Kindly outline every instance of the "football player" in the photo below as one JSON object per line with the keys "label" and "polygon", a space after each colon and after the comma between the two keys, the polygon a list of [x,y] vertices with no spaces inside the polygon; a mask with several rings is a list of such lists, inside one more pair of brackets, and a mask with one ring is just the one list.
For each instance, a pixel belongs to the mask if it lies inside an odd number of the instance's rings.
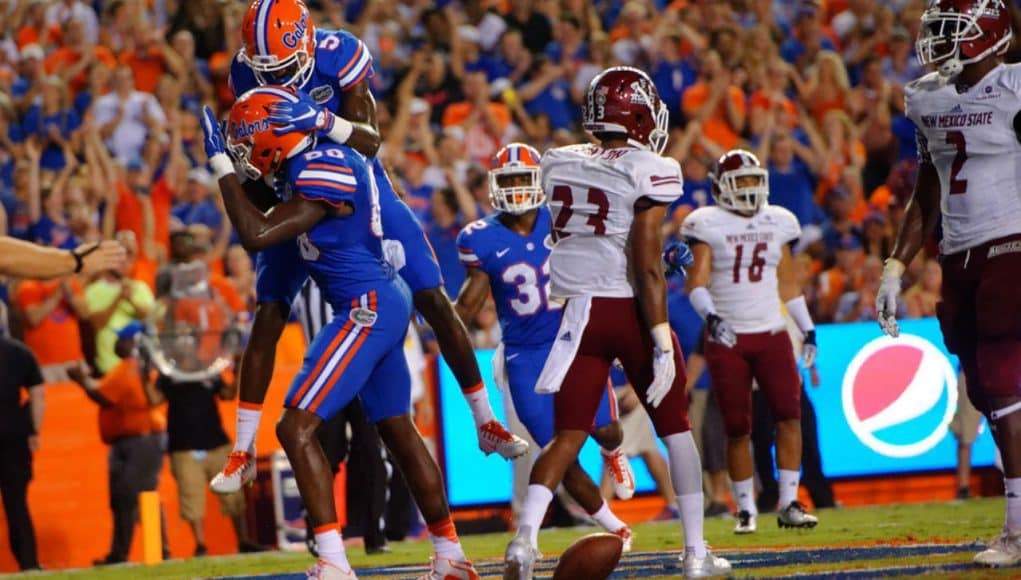
{"label": "football player", "polygon": [[[380,201],[372,169],[363,156],[350,147],[316,139],[313,132],[276,133],[268,121],[268,111],[283,102],[298,103],[294,94],[276,87],[262,87],[245,93],[232,107],[226,129],[228,138],[225,146],[214,113],[207,107],[202,118],[206,153],[217,176],[226,211],[247,251],[260,251],[297,238],[301,258],[337,316],[316,335],[286,397],[285,408],[276,432],[293,468],[302,499],[315,528],[317,547],[321,560],[307,572],[313,578],[347,580],[356,578],[345,555],[334,506],[332,473],[315,433],[318,427],[357,396],[404,473],[417,504],[431,530],[436,551],[430,572],[422,578],[453,578],[471,580],[479,578],[460,546],[446,500],[441,474],[410,416],[411,379],[402,348],[412,307],[409,288],[383,259]],[[234,162],[226,153],[228,147],[241,168],[251,177],[278,175],[285,200],[264,214],[248,198],[235,173]]]}
{"label": "football player", "polygon": [[705,357],[728,440],[727,447],[728,466],[738,510],[735,534],[756,532],[756,509],[750,440],[752,415],[752,384],[755,380],[765,395],[776,422],[776,453],[779,470],[779,502],[778,523],[781,527],[810,528],[819,523],[797,500],[801,464],[800,378],[781,307],[781,300],[805,337],[804,364],[811,368],[816,354],[814,324],[794,274],[790,245],[800,237],[800,226],[795,215],[782,207],[768,205],[768,173],[752,153],[737,149],[720,157],[713,181],[713,193],[717,205],[696,209],[682,222],[681,233],[691,248],[695,260],[689,271],[688,290],[692,305],[706,323]]}
{"label": "football player", "polygon": [[[517,415],[535,441],[543,448],[553,436],[553,397],[535,393],[536,382],[556,337],[562,306],[549,300],[549,255],[552,244],[550,215],[542,188],[539,152],[527,145],[512,142],[494,156],[489,174],[489,196],[496,213],[468,225],[460,232],[457,241],[460,258],[469,274],[454,305],[463,320],[471,320],[481,308],[492,290],[502,331],[502,342],[495,367],[503,369]],[[617,419],[616,396],[607,384],[594,424],[593,438],[601,445],[605,464],[619,498],[628,499],[634,495],[634,477],[627,459],[621,451],[622,430]],[[625,551],[630,551],[632,540],[631,528],[613,514],[596,485],[576,461],[568,468],[564,483],[567,490],[597,523],[623,539]]]}
{"label": "football player", "polygon": [[1013,37],[1011,12],[1004,0],[939,0],[924,12],[916,51],[921,63],[937,69],[905,86],[906,116],[915,124],[920,161],[918,178],[890,258],[886,261],[876,302],[879,322],[884,332],[897,337],[896,308],[906,264],[910,264],[941,220],[940,261],[943,269],[942,300],[937,309],[945,344],[960,359],[971,403],[987,417],[1003,459],[1006,497],[1006,518],[1001,532],[974,560],[981,565],[998,566],[1021,564],[1021,291],[1021,184],[1017,169],[1021,164],[1021,64],[1004,64],[1003,57]]}
{"label": "football player", "polygon": [[552,300],[565,301],[560,327],[535,389],[540,392],[554,392],[555,433],[549,445],[542,450],[532,470],[518,532],[506,549],[504,578],[531,578],[538,553],[536,535],[553,493],[574,461],[588,435],[602,397],[612,361],[619,359],[628,378],[641,399],[667,452],[672,483],[678,496],[684,535],[683,571],[686,577],[708,577],[730,573],[730,563],[709,553],[703,539],[703,501],[701,467],[687,415],[684,366],[677,340],[668,324],[663,261],[662,227],[667,206],[682,194],[682,177],[677,161],[660,156],[667,139],[668,113],[648,75],[636,69],[618,66],[601,72],[589,85],[583,105],[583,126],[599,143],[555,148],[542,158],[542,186],[550,205],[555,243],[550,258]]}
{"label": "football player", "polygon": [[[372,58],[364,44],[348,32],[316,29],[302,0],[255,0],[247,10],[242,26],[244,45],[231,64],[230,85],[236,95],[266,83],[277,83],[297,91],[298,101],[279,101],[266,121],[275,125],[277,133],[316,131],[336,144],[345,144],[372,158],[381,143],[376,129],[375,105],[366,80],[372,75]],[[370,162],[380,193],[380,209],[386,232],[385,250],[389,260],[412,290],[414,306],[431,326],[468,402],[477,428],[480,448],[487,454],[495,452],[508,459],[525,454],[528,444],[508,432],[493,415],[467,332],[444,292],[440,270],[424,232],[409,208],[398,198],[380,162],[373,158]],[[296,244],[291,240],[259,253],[257,260],[257,304],[251,337],[242,359],[237,431],[234,449],[223,471],[215,477],[210,487],[221,494],[235,491],[255,477],[254,441],[265,396],[272,376],[275,348],[289,315],[290,308],[307,275]],[[264,190],[254,179],[245,184],[250,194],[262,200],[259,207],[266,210],[280,197]]]}

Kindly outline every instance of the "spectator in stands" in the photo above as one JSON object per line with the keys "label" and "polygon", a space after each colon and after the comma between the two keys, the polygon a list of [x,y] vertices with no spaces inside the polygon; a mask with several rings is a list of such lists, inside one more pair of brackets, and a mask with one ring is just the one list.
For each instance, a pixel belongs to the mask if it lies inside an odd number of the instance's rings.
{"label": "spectator in stands", "polygon": [[890,229],[888,227],[888,221],[884,213],[878,210],[875,210],[868,213],[863,221],[862,230],[862,239],[866,256],[870,255],[878,257],[882,259],[890,255],[892,248],[892,238]]}
{"label": "spectator in stands", "polygon": [[510,3],[510,9],[504,18],[509,29],[521,31],[527,49],[534,54],[542,54],[553,39],[553,29],[549,18],[538,9],[539,2],[535,0],[521,0]]}
{"label": "spectator in stands", "polygon": [[24,318],[24,336],[26,345],[33,351],[41,365],[42,375],[47,383],[66,382],[68,378],[66,368],[76,367],[84,361],[78,320],[89,318],[89,309],[82,296],[82,288],[76,278],[64,278],[59,280],[45,281],[28,280],[18,284],[14,299]]}
{"label": "spectator in stands", "polygon": [[[110,505],[113,519],[113,535],[110,549],[106,556],[93,563],[97,565],[115,564],[127,561],[139,513],[138,496],[142,491],[156,491],[166,443],[166,420],[161,410],[147,400],[143,386],[143,378],[147,372],[137,355],[137,338],[144,328],[140,322],[133,321],[116,330],[114,351],[117,362],[100,381],[90,378],[87,366],[68,370],[71,378],[82,387],[86,396],[100,406],[99,417],[99,430],[102,441],[109,446],[108,467]],[[167,560],[170,555],[165,519],[161,516],[163,557]]]}
{"label": "spectator in stands", "polygon": [[462,88],[465,100],[448,105],[443,114],[442,124],[444,128],[457,125],[461,127],[466,135],[464,141],[466,150],[473,160],[487,164],[489,159],[498,150],[510,123],[510,113],[506,104],[490,101],[490,86],[483,71],[466,73]]}
{"label": "spectator in stands", "polygon": [[66,150],[76,150],[79,138],[77,133],[81,123],[77,110],[73,108],[66,83],[56,76],[49,76],[42,80],[41,102],[30,107],[25,116],[22,126],[22,134],[27,138],[34,138],[43,146],[40,164],[42,169],[56,172],[62,170],[66,163]]}
{"label": "spectator in stands", "polygon": [[185,226],[200,224],[205,226],[214,232],[219,232],[223,226],[223,214],[214,199],[213,184],[213,178],[205,168],[197,167],[189,170],[186,186],[182,197],[182,201],[173,207],[172,214],[173,218]]}
{"label": "spectator in stands", "polygon": [[745,95],[743,90],[735,83],[731,72],[725,69],[719,55],[715,50],[709,49],[701,54],[700,63],[699,80],[684,92],[682,108],[687,119],[697,121],[702,125],[704,137],[725,151],[734,148],[738,143],[746,121]]}
{"label": "spectator in stands", "polygon": [[[144,382],[146,394],[151,405],[167,404],[167,448],[170,455],[171,471],[177,483],[181,518],[189,524],[196,544],[194,553],[196,557],[207,555],[204,519],[208,483],[225,464],[231,448],[230,441],[223,428],[217,404],[218,400],[232,400],[237,394],[236,376],[229,383],[220,377],[199,381],[182,381],[161,373],[155,382],[149,381]],[[238,493],[217,496],[223,514],[231,519],[240,552],[262,551],[261,547],[250,540],[244,515],[244,494]]]}
{"label": "spectator in stands", "polygon": [[92,7],[80,0],[58,0],[49,7],[46,13],[46,21],[48,26],[59,26],[75,20],[81,22],[83,37],[89,44],[98,44],[100,31],[97,13]]}
{"label": "spectator in stands", "polygon": [[13,97],[16,111],[23,114],[35,101],[42,89],[42,81],[46,75],[46,68],[44,62],[45,54],[41,46],[37,44],[30,44],[22,49],[18,66],[17,75],[11,85],[11,97]]}
{"label": "spectator in stands", "polygon": [[518,89],[517,96],[524,103],[526,112],[531,115],[542,113],[548,116],[551,128],[555,130],[573,128],[576,123],[576,114],[577,108],[572,103],[570,93],[571,87],[565,76],[565,71],[545,57],[538,57],[534,62],[530,76],[530,80]]}
{"label": "spectator in stands", "polygon": [[469,193],[464,187],[456,187],[437,191],[432,194],[431,205],[431,220],[426,226],[426,234],[437,256],[448,295],[455,296],[459,291],[465,279],[465,271],[459,260],[456,245],[456,238],[461,229],[467,224],[477,219],[477,208]]}
{"label": "spectator in stands", "polygon": [[799,2],[790,4],[797,4],[798,8],[793,23],[793,33],[783,43],[780,49],[783,59],[795,66],[798,71],[803,72],[812,64],[816,62],[816,58],[821,50],[835,51],[836,47],[832,40],[825,35],[821,24],[822,14],[820,9],[809,4]]}
{"label": "spectator in stands", "polygon": [[846,292],[857,291],[860,286],[859,265],[862,260],[862,248],[858,236],[852,233],[840,235],[835,244],[835,265],[820,274],[817,283],[818,288],[816,309],[817,315],[822,321],[833,321],[838,307],[838,302]]}
{"label": "spectator in stands", "polygon": [[95,119],[100,128],[100,132],[111,152],[117,160],[124,162],[144,159],[143,148],[149,134],[159,135],[165,125],[166,120],[161,107],[153,95],[134,90],[134,76],[131,68],[122,64],[114,72],[111,92],[97,99],[94,106]]}
{"label": "spectator in stands", "polygon": [[121,357],[117,349],[120,330],[134,322],[146,320],[155,305],[154,296],[149,286],[141,280],[132,279],[131,275],[138,255],[138,245],[134,235],[129,230],[117,233],[117,240],[124,246],[127,258],[123,268],[102,273],[85,291],[85,299],[91,315],[89,319],[92,328],[96,333],[96,354],[95,365],[100,373],[108,373],[119,363]]}
{"label": "spectator in stands", "polygon": [[61,32],[62,46],[46,58],[45,67],[48,74],[60,76],[70,87],[75,93],[84,88],[88,80],[88,69],[96,62],[100,62],[112,68],[116,65],[116,59],[113,53],[106,47],[96,44],[87,37],[86,25],[81,20],[72,19],[63,23]]}
{"label": "spectator in stands", "polygon": [[40,446],[39,434],[44,414],[44,379],[32,350],[25,345],[0,333],[0,393],[0,497],[3,503],[10,547],[21,571],[40,570],[37,554],[35,534],[27,502],[27,489],[32,477],[33,456]]}
{"label": "spectator in stands", "polygon": [[924,263],[922,274],[918,281],[903,294],[909,318],[935,317],[937,313],[937,305],[940,301],[940,290],[942,283],[942,271],[938,261],[928,258]]}

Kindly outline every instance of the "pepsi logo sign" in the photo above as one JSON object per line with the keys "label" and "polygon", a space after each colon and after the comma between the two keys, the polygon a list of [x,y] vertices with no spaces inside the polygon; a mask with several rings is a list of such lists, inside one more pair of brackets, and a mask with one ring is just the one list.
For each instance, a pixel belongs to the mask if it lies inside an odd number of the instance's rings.
{"label": "pepsi logo sign", "polygon": [[865,344],[848,365],[842,384],[842,404],[844,413],[852,432],[862,443],[877,453],[894,458],[908,458],[923,454],[935,447],[946,435],[957,404],[957,374],[949,359],[933,344],[919,336],[903,335],[897,339],[882,337]]}

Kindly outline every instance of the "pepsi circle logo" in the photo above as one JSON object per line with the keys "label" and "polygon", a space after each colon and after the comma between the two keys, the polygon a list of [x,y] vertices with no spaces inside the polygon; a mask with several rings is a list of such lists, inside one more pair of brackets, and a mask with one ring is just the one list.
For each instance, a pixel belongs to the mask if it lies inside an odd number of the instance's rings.
{"label": "pepsi circle logo", "polygon": [[894,458],[916,457],[932,449],[946,436],[949,424],[957,407],[957,373],[947,356],[930,342],[918,336],[902,335],[898,340],[883,336],[864,345],[850,363],[844,375],[842,386],[842,405],[845,416],[852,431],[862,443],[877,453]]}

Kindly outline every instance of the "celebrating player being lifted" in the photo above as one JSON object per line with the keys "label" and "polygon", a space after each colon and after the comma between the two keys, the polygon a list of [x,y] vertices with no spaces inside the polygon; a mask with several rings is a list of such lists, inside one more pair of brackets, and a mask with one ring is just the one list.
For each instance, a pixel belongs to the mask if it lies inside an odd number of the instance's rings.
{"label": "celebrating player being lifted", "polygon": [[897,336],[896,308],[904,271],[934,231],[942,214],[940,253],[943,275],[938,317],[947,349],[959,357],[966,380],[969,399],[988,419],[1003,459],[1006,496],[1006,517],[1001,533],[974,560],[981,565],[998,566],[1021,564],[1021,287],[1021,182],[1018,171],[1021,161],[1021,64],[1004,65],[1002,56],[1012,43],[1011,11],[1003,0],[940,0],[923,13],[918,49],[919,60],[938,69],[905,86],[906,115],[916,127],[920,163],[917,181],[890,258],[886,262],[876,304],[880,324],[886,334]]}
{"label": "celebrating player being lifted", "polygon": [[[536,382],[555,340],[561,319],[562,307],[549,299],[549,256],[552,245],[550,214],[542,188],[538,152],[530,146],[513,142],[499,151],[494,158],[489,175],[490,199],[497,212],[464,228],[457,238],[460,259],[468,270],[468,276],[455,304],[461,319],[470,321],[482,306],[492,289],[502,330],[502,364],[516,413],[538,445],[544,447],[553,436],[553,396],[535,393]],[[600,444],[607,468],[619,498],[628,499],[634,494],[634,477],[627,459],[620,449],[622,433],[617,417],[616,399],[611,387],[607,385],[596,416],[593,438]],[[609,532],[619,535],[624,542],[624,551],[630,551],[632,540],[631,529],[614,515],[595,484],[576,461],[568,469],[564,482],[568,491],[593,518]]]}
{"label": "celebrating player being lifted", "polygon": [[[430,324],[471,409],[482,451],[512,458],[526,453],[528,444],[508,432],[494,417],[468,335],[443,289],[441,273],[432,249],[411,210],[398,198],[380,161],[374,157],[379,147],[375,103],[368,88],[373,62],[366,45],[347,31],[316,29],[306,6],[301,0],[255,0],[246,12],[242,27],[244,45],[231,64],[230,85],[236,96],[268,82],[286,86],[298,99],[278,102],[267,119],[277,133],[314,132],[319,139],[349,146],[367,156],[378,189],[387,258],[412,290],[414,306]],[[262,406],[273,372],[275,347],[285,327],[293,301],[308,276],[297,243],[290,240],[260,252],[257,258],[257,304],[251,336],[241,364],[237,438],[226,467],[210,484],[215,492],[230,493],[251,481],[255,474],[254,443]],[[244,183],[249,195],[262,200],[261,210],[278,202],[283,192],[266,191],[261,179]]]}
{"label": "celebrating player being lifted", "polygon": [[671,479],[678,496],[684,535],[683,569],[686,577],[707,577],[729,573],[731,564],[707,551],[703,537],[703,498],[700,460],[690,430],[683,358],[667,319],[666,284],[662,262],[662,227],[667,205],[682,195],[682,177],[677,161],[660,156],[667,139],[668,112],[648,75],[636,69],[616,66],[601,73],[589,84],[584,105],[584,128],[600,142],[548,150],[542,160],[543,188],[551,205],[555,243],[550,259],[553,298],[566,301],[558,335],[535,388],[542,392],[554,392],[555,433],[550,444],[541,452],[533,468],[518,531],[505,552],[505,579],[531,578],[537,554],[537,533],[553,493],[575,460],[591,429],[614,358],[620,360],[667,450]]}
{"label": "celebrating player being lifted", "polygon": [[744,150],[733,150],[719,159],[713,190],[718,206],[699,207],[684,220],[681,231],[693,251],[694,263],[689,271],[689,294],[693,307],[707,322],[705,357],[728,439],[727,460],[738,508],[735,534],[753,533],[756,529],[756,507],[750,442],[752,411],[752,383],[755,379],[766,398],[776,422],[776,453],[779,470],[779,503],[778,524],[782,527],[814,527],[818,522],[797,500],[802,449],[800,414],[800,378],[781,308],[781,299],[805,337],[804,364],[812,367],[816,353],[814,324],[795,278],[789,245],[801,235],[797,218],[785,208],[768,205],[768,174],[754,155]]}

